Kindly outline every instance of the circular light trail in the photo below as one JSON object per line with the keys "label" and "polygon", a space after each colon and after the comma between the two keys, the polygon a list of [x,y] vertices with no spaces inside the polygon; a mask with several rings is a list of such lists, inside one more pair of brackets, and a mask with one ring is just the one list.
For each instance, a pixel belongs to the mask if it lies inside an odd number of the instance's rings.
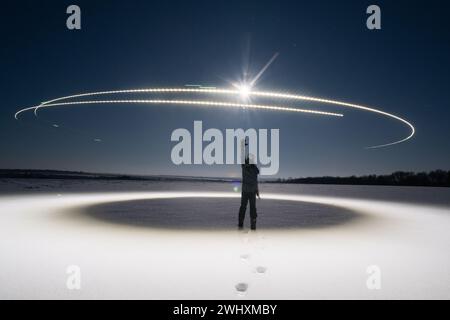
{"label": "circular light trail", "polygon": [[[129,99],[107,100],[67,101],[68,100],[89,97],[95,97],[105,95],[153,93],[166,93],[179,94],[184,93],[218,95],[227,95],[237,97],[242,97],[243,93],[242,89],[221,89],[213,88],[196,87],[192,88],[154,88],[140,89],[120,90],[93,92],[67,96],[43,102],[39,105],[22,109],[15,113],[16,120],[20,114],[24,112],[33,110],[36,115],[39,109],[50,107],[77,105],[102,104],[164,104],[187,105],[225,107],[258,109],[274,111],[297,112],[329,116],[342,117],[344,114],[314,110],[275,105],[264,105],[249,103],[236,103],[224,101],[193,100],[161,99]],[[276,92],[251,90],[245,91],[245,96],[251,96],[275,99],[279,99],[311,102],[350,108],[376,113],[386,117],[394,119],[401,122],[409,127],[410,131],[409,135],[399,140],[384,144],[367,147],[365,148],[378,148],[390,146],[404,142],[412,138],[415,133],[415,128],[410,122],[396,115],[377,109],[362,105],[317,97]]]}
{"label": "circular light trail", "polygon": [[308,113],[331,116],[342,117],[343,115],[338,113],[334,113],[314,110],[294,108],[289,107],[251,104],[234,103],[215,101],[191,100],[171,100],[151,99],[153,100],[145,99],[135,99],[133,100],[97,100],[83,101],[65,102],[44,104],[31,108],[36,111],[38,108],[42,108],[60,106],[78,105],[95,104],[164,104],[187,105],[210,106],[227,107],[242,108],[259,109],[279,111],[283,111]]}

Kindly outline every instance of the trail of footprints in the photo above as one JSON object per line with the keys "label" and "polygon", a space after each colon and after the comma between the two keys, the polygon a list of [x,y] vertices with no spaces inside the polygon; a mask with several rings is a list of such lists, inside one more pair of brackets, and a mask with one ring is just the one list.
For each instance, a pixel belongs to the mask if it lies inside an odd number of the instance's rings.
{"label": "trail of footprints", "polygon": [[[258,275],[264,276],[267,271],[267,267],[262,265],[252,265],[252,261],[254,257],[258,255],[257,253],[261,254],[265,247],[265,238],[257,231],[250,231],[247,230],[243,231],[239,231],[240,238],[244,245],[246,251],[239,256],[242,263],[248,264],[250,268],[251,272],[255,273]],[[236,293],[239,297],[243,297],[247,294],[249,287],[249,283],[245,282],[239,282],[234,286]],[[256,260],[260,260],[257,256]]]}

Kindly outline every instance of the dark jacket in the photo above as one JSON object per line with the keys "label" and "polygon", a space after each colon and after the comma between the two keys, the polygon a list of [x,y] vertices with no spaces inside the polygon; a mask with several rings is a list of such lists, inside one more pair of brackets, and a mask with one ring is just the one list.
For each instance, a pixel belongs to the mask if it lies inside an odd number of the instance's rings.
{"label": "dark jacket", "polygon": [[242,191],[245,192],[257,192],[258,190],[258,177],[259,171],[258,167],[254,164],[242,164]]}

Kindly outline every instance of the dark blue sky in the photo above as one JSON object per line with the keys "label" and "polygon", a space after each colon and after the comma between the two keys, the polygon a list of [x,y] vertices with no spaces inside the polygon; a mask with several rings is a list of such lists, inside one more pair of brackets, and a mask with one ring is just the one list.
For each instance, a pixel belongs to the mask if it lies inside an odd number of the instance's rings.
{"label": "dark blue sky", "polygon": [[[397,170],[413,170],[450,169],[449,82],[450,33],[447,20],[449,5],[444,1],[200,1],[97,1],[11,1],[1,2],[1,44],[0,167],[80,170],[102,172],[215,176],[237,176],[240,172],[238,166],[174,166],[170,159],[170,133],[177,128],[192,128],[194,120],[202,120],[205,128],[280,128],[280,177],[386,173]],[[189,82],[227,88],[227,81],[240,78],[248,47],[251,71],[256,73],[277,51],[280,55],[258,84],[258,88],[321,96],[373,106],[406,118],[416,126],[417,135],[408,142],[383,149],[367,150],[364,146],[393,141],[408,134],[408,129],[400,124],[375,115],[333,107],[326,109],[346,113],[341,120],[310,115],[166,106],[137,106],[127,105],[66,108],[42,111],[38,119],[28,114],[19,121],[13,119],[15,110],[57,97],[88,91],[170,86],[181,87]],[[71,4],[80,5],[82,12],[82,31],[69,31],[66,27],[66,7]],[[365,26],[367,5],[379,4],[382,11],[382,30],[370,31]],[[101,137],[101,144],[93,141]]]}

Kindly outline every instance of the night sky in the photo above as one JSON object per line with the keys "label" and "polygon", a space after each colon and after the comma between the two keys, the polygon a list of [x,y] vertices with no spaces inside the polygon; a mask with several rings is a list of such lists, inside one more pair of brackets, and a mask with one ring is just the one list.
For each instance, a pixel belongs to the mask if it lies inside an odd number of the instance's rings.
{"label": "night sky", "polygon": [[[1,5],[1,43],[0,168],[58,169],[97,172],[160,175],[234,176],[241,174],[239,166],[173,165],[169,156],[174,143],[170,141],[171,132],[178,128],[192,129],[194,120],[202,120],[204,128],[280,128],[280,177],[389,173],[398,170],[425,171],[435,169],[450,169],[450,80],[450,29],[448,25],[449,5],[444,1],[177,1],[92,1],[3,1]],[[18,109],[57,97],[84,92],[153,87],[182,87],[186,84],[199,84],[207,86],[230,87],[229,82],[240,79],[246,64],[250,73],[256,74],[277,51],[279,55],[257,84],[257,89],[307,94],[369,105],[403,117],[415,125],[417,133],[412,140],[390,147],[368,150],[363,147],[398,140],[408,134],[408,128],[400,123],[372,114],[314,103],[316,109],[345,113],[344,118],[329,118],[313,115],[191,107],[142,105],[86,106],[43,110],[36,119],[31,112],[17,121],[13,116]],[[74,32],[66,28],[66,8],[71,4],[80,5],[82,14],[82,29]],[[378,3],[382,12],[382,30],[371,31],[366,28],[366,7]],[[298,106],[314,106],[296,102]]]}

